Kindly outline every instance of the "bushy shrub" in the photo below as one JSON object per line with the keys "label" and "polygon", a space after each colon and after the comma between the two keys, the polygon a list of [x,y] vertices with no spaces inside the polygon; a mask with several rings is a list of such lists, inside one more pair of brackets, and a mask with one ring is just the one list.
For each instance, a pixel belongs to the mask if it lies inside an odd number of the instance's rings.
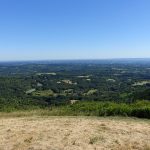
{"label": "bushy shrub", "polygon": [[[41,114],[44,115],[64,116],[81,116],[79,115],[86,116],[130,116],[142,118],[149,118],[150,120],[150,102],[148,101],[138,101],[134,103],[130,104],[124,103],[106,102],[94,101],[81,101],[83,102],[78,102],[72,105],[63,105],[59,106],[41,107],[43,108],[38,107],[35,105],[30,106],[26,105],[24,105],[20,108],[20,105],[15,105],[8,107],[10,106],[5,105],[5,107],[0,107],[0,111],[10,112],[15,111],[21,110],[26,111],[31,110],[40,109]],[[18,109],[18,106],[19,106],[20,109]]]}
{"label": "bushy shrub", "polygon": [[76,104],[70,105],[70,111],[72,112],[76,112],[76,114],[81,114],[95,116],[131,116],[143,118],[150,118],[150,102],[148,101],[138,101],[134,103],[130,104],[121,103],[107,102],[103,102],[87,101],[88,102],[84,101],[85,102],[80,102]]}

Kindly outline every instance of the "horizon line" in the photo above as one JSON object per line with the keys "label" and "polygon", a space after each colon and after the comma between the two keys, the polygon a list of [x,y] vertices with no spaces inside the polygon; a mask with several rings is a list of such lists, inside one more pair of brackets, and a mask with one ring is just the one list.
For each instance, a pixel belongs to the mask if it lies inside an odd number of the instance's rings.
{"label": "horizon line", "polygon": [[132,57],[134,58],[128,57],[124,57],[120,58],[79,58],[65,59],[26,59],[22,60],[24,59],[20,60],[22,59],[18,60],[20,59],[14,60],[0,60],[0,62],[29,62],[44,61],[85,61],[90,60],[88,61],[92,61],[96,60],[94,61],[101,60],[128,60],[126,59],[131,60],[131,59],[134,60],[138,60],[149,59],[150,61],[150,57]]}

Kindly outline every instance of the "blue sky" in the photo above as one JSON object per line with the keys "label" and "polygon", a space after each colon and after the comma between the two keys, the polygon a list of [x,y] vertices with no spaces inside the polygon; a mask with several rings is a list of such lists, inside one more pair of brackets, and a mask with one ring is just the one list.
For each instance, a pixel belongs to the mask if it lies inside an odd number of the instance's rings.
{"label": "blue sky", "polygon": [[113,58],[131,58],[150,57],[150,0],[0,0],[0,60],[21,60],[54,59],[90,59]]}

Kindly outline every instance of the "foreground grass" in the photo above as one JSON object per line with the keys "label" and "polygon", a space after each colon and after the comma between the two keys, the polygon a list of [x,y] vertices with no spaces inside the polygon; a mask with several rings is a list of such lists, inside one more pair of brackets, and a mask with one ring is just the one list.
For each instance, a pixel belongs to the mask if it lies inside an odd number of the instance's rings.
{"label": "foreground grass", "polygon": [[108,150],[150,150],[150,120],[146,119],[133,118],[117,117],[88,117],[82,116],[84,117],[78,116],[74,117],[62,116],[64,117],[56,116],[53,117],[49,116],[30,116],[26,117],[18,117],[0,118],[0,150],[40,150],[38,149],[46,150],[78,150],[78,149],[83,150],[95,150],[95,149],[99,150],[103,149]]}
{"label": "foreground grass", "polygon": [[40,116],[127,116],[131,117],[148,118],[150,119],[150,102],[148,101],[139,101],[135,103],[129,104],[122,103],[106,102],[101,102],[89,101],[87,102],[81,102],[75,103],[77,104],[63,106],[53,107],[43,109],[37,108],[35,109],[19,110],[6,111],[7,109],[4,111],[0,113],[0,117],[14,116],[18,117],[27,116],[35,116],[33,115]]}

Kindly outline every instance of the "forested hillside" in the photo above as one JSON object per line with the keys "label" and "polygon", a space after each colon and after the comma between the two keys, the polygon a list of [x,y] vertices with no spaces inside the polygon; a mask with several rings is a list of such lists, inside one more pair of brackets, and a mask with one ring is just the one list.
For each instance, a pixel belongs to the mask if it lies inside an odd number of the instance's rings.
{"label": "forested hillside", "polygon": [[109,101],[120,103],[125,103],[130,104],[137,101],[142,100],[150,101],[150,63],[139,62],[135,62],[105,61],[96,61],[92,62],[84,61],[71,61],[69,62],[66,61],[62,62],[24,62],[4,63],[0,63],[0,111],[7,110],[41,108],[64,105],[70,104],[71,100],[82,101],[100,101],[104,102]]}

